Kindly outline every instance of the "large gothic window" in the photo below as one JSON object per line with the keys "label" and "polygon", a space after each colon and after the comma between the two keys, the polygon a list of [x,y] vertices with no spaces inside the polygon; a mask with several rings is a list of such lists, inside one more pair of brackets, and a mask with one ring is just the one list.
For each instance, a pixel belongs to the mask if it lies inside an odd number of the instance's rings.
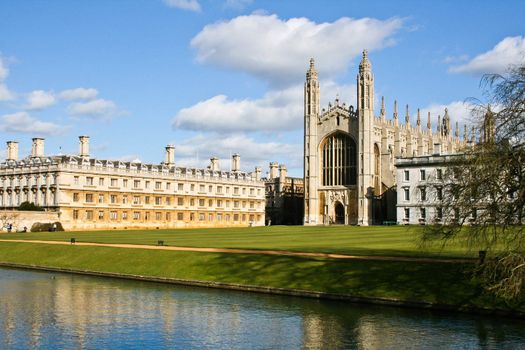
{"label": "large gothic window", "polygon": [[353,139],[348,135],[341,133],[334,133],[325,139],[321,145],[322,161],[322,182],[323,186],[354,185],[356,184],[356,145]]}

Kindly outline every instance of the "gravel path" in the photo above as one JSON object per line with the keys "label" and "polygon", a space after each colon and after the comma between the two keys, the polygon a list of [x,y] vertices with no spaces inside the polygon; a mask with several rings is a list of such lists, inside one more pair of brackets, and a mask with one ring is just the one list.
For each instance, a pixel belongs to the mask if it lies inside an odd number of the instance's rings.
{"label": "gravel path", "polygon": [[[186,251],[195,252],[218,253],[249,254],[272,255],[287,256],[308,257],[319,258],[342,259],[369,260],[377,261],[410,262],[437,263],[473,263],[478,260],[473,259],[457,259],[435,258],[408,257],[386,256],[370,256],[352,255],[325,253],[309,252],[302,252],[279,250],[236,249],[224,248],[211,248],[189,247],[167,246],[142,245],[136,244],[113,244],[103,243],[77,242],[73,245],[82,246],[93,246],[132,249],[166,250],[169,251]],[[72,245],[72,242],[61,241],[25,240],[5,240],[0,239],[0,242],[33,243],[57,245]]]}

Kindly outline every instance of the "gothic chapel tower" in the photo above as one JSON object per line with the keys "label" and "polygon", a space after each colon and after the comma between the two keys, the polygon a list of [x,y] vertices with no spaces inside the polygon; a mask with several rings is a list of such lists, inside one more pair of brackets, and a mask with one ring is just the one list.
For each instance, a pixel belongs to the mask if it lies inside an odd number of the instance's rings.
{"label": "gothic chapel tower", "polygon": [[318,187],[319,175],[318,177],[319,167],[317,149],[318,140],[317,139],[317,127],[320,111],[320,93],[318,75],[314,65],[313,57],[310,61],[310,66],[306,74],[306,81],[304,87],[304,160],[305,211],[304,224],[321,224],[318,219],[319,208]]}
{"label": "gothic chapel tower", "polygon": [[374,152],[372,135],[374,118],[374,80],[370,62],[367,55],[367,50],[364,50],[357,77],[357,108],[359,121],[358,134],[358,150],[359,154],[358,163],[358,225],[368,225],[372,224],[372,205],[374,170]]}

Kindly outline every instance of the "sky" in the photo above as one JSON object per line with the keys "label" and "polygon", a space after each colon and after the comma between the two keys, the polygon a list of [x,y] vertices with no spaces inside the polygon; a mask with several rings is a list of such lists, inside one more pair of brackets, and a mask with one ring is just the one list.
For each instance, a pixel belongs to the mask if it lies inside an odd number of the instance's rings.
{"label": "sky", "polygon": [[447,107],[453,123],[469,123],[468,100],[472,98],[484,99],[479,79],[486,73],[504,73],[508,66],[525,62],[525,1],[374,1],[128,0],[30,1],[5,0],[0,2],[0,158],[5,158],[7,140],[19,141],[20,157],[29,156],[32,137],[45,137],[45,155],[78,154],[78,135],[90,135],[90,154],[97,158],[159,164],[164,158],[164,146],[174,144],[176,165],[206,167],[213,156],[219,157],[222,170],[229,170],[231,153],[240,153],[242,170],[251,172],[255,166],[261,166],[265,175],[270,161],[285,164],[291,176],[302,176],[303,142],[303,85],[310,58],[314,58],[319,75],[322,107],[336,98],[355,106],[356,92],[355,81],[362,50],[367,48],[375,79],[376,115],[381,96],[385,97],[388,118],[392,117],[394,100],[398,101],[401,116],[407,103],[413,125],[419,107],[423,116],[430,110],[434,126]]}

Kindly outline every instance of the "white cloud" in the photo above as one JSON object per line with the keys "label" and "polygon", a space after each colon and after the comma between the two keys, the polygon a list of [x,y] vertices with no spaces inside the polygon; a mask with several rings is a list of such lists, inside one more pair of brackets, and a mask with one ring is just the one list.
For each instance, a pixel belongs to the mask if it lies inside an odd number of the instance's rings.
{"label": "white cloud", "polygon": [[449,72],[458,73],[484,74],[491,73],[504,73],[509,66],[510,65],[522,63],[525,61],[525,37],[519,36],[514,37],[506,37],[501,41],[492,49],[475,57],[468,62],[462,65],[451,67]]}
{"label": "white cloud", "polygon": [[97,90],[93,88],[76,88],[74,89],[70,89],[60,92],[59,96],[61,99],[68,100],[87,100],[95,98],[98,94]]}
{"label": "white cloud", "polygon": [[[288,131],[303,128],[303,87],[299,84],[284,89],[269,91],[260,99],[245,99],[239,100],[231,99],[224,95],[218,95],[187,108],[181,109],[174,119],[173,127],[197,131],[230,132],[243,132]],[[351,104],[355,104],[355,85],[345,85],[341,86],[329,80],[321,84],[322,105],[325,106],[339,94],[341,102],[346,101]]]}
{"label": "white cloud", "polygon": [[63,133],[68,129],[65,127],[54,123],[41,121],[32,117],[26,112],[18,112],[13,114],[4,115],[0,117],[0,129],[2,132],[21,133],[27,133],[40,136],[51,135],[58,135]]}
{"label": "white cloud", "polygon": [[0,56],[0,101],[5,101],[13,99],[13,94],[9,90],[5,82],[9,73],[9,69],[7,68],[7,64],[4,59]]}
{"label": "white cloud", "polygon": [[115,103],[109,100],[99,99],[86,102],[80,102],[69,105],[67,109],[68,114],[75,116],[85,116],[97,118],[109,118],[120,114]]}
{"label": "white cloud", "polygon": [[195,12],[199,12],[201,11],[201,7],[198,1],[196,0],[163,0],[163,1],[167,6]]}
{"label": "white cloud", "polygon": [[247,16],[240,16],[233,19],[208,25],[192,39],[191,45],[196,51],[197,62],[214,64],[223,67],[246,72],[267,80],[274,84],[295,83],[303,79],[310,57],[314,57],[319,70],[325,77],[344,72],[351,60],[365,49],[372,51],[394,44],[392,37],[402,26],[404,22],[398,18],[379,20],[371,18],[354,19],[345,17],[329,23],[315,23],[306,18],[294,18],[283,20],[274,15],[251,14]]}
{"label": "white cloud", "polygon": [[222,170],[230,170],[231,154],[238,153],[241,155],[241,169],[245,171],[253,171],[255,166],[260,166],[264,169],[268,167],[269,160],[288,161],[294,157],[302,160],[302,144],[289,144],[277,142],[260,142],[252,138],[245,135],[234,135],[226,137],[212,137],[206,134],[201,134],[175,145],[176,163],[179,166],[185,166],[206,167],[210,163],[209,159],[213,156],[219,157],[219,163]]}
{"label": "white cloud", "polygon": [[35,90],[28,94],[27,99],[26,106],[25,104],[24,109],[33,110],[40,110],[48,107],[56,103],[56,99],[53,93],[41,90]]}

